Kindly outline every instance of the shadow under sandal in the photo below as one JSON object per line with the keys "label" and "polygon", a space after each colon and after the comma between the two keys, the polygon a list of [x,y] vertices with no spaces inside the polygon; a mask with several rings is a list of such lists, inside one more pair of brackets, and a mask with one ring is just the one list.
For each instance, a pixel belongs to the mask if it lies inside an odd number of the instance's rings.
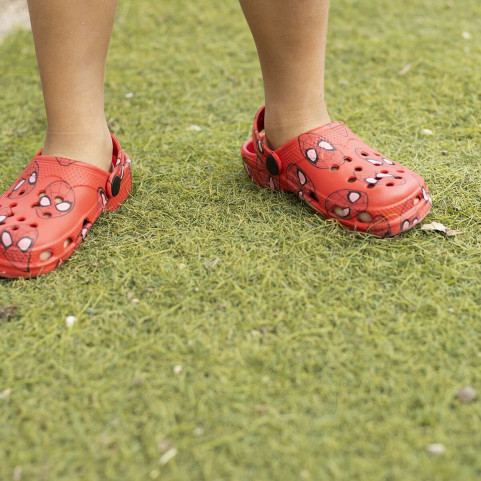
{"label": "shadow under sandal", "polygon": [[430,211],[432,203],[426,184],[421,176],[400,164],[383,156],[368,146],[341,122],[332,122],[302,134],[275,150],[269,149],[265,142],[264,125],[265,107],[257,112],[254,122],[252,137],[240,148],[246,172],[260,186],[293,193],[325,218],[338,220],[342,225],[354,231],[367,232],[378,237],[391,237],[406,231],[420,222]]}
{"label": "shadow under sandal", "polygon": [[113,145],[112,166],[110,173],[88,163],[58,157],[37,155],[24,170],[12,187],[0,197],[0,278],[34,277],[45,274],[55,269],[73,254],[83,241],[93,223],[105,210],[114,212],[128,196],[132,185],[130,159],[122,150],[116,138],[112,136]]}

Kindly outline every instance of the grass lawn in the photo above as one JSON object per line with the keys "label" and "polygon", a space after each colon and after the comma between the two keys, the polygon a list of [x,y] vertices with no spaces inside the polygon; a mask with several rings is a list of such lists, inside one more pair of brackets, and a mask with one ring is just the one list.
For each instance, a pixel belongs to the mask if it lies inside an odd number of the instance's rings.
{"label": "grass lawn", "polygon": [[[35,280],[0,281],[0,306],[18,306],[15,316],[0,315],[0,480],[205,481],[341,480],[352,481],[469,481],[481,478],[481,399],[463,405],[455,395],[466,384],[481,392],[481,248],[480,221],[481,3],[474,0],[345,1],[332,4],[326,82],[331,117],[344,121],[369,144],[423,175],[431,188],[434,206],[426,222],[437,221],[464,233],[453,238],[417,229],[390,241],[355,235],[319,218],[293,197],[264,191],[247,180],[237,149],[250,133],[252,118],[264,96],[254,45],[236,1],[213,2],[121,0],[109,60],[106,101],[110,125],[133,160],[135,185],[132,196],[121,209],[98,220],[81,249],[58,271]],[[19,31],[0,44],[0,189],[6,189],[41,144],[45,125],[42,99],[30,34]],[[433,456],[425,446],[442,442],[446,452]],[[78,321],[70,329],[64,319],[72,314]],[[412,68],[402,76],[398,73],[409,63]]]}

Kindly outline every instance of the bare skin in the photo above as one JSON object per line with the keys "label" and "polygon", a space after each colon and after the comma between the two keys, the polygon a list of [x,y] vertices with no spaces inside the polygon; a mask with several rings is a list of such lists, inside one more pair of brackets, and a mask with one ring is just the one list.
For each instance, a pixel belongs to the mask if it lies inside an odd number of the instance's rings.
{"label": "bare skin", "polygon": [[[28,0],[29,9],[44,97],[48,125],[44,147],[44,155],[55,155],[88,162],[106,170],[110,169],[112,145],[104,113],[104,83],[106,59],[118,0]],[[273,149],[301,133],[330,121],[324,99],[324,66],[329,0],[239,0],[256,44],[264,80],[266,111],[265,121],[267,140]]]}
{"label": "bare skin", "polygon": [[324,99],[324,68],[329,0],[239,0],[255,41],[263,74],[266,110],[265,119],[266,138],[272,148],[277,148],[292,138],[306,131],[324,124],[330,121]]}
{"label": "bare skin", "polygon": [[88,162],[106,170],[110,169],[112,150],[112,144],[104,113],[104,79],[106,60],[116,9],[116,0],[28,0],[30,16],[45,103],[48,126],[44,146],[44,155],[55,155]]}

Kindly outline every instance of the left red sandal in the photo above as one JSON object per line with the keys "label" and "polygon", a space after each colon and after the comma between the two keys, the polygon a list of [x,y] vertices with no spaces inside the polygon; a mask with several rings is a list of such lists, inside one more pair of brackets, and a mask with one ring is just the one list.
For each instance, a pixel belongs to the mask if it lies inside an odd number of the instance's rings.
{"label": "left red sandal", "polygon": [[378,237],[392,237],[417,225],[430,211],[432,203],[427,186],[421,176],[400,164],[396,163],[369,147],[341,122],[332,122],[302,134],[275,150],[270,149],[265,141],[264,128],[265,107],[262,107],[255,116],[252,138],[243,144],[241,152],[246,172],[260,186],[293,193],[326,219],[335,219],[351,230],[369,233]]}
{"label": "left red sandal", "polygon": [[117,139],[112,135],[113,149],[111,173],[85,162],[51,156],[44,156],[40,153],[32,160],[9,190],[0,197],[0,278],[34,277],[51,272],[68,259],[84,240],[91,226],[104,211],[115,211],[128,196],[132,185],[130,158],[123,152]]}

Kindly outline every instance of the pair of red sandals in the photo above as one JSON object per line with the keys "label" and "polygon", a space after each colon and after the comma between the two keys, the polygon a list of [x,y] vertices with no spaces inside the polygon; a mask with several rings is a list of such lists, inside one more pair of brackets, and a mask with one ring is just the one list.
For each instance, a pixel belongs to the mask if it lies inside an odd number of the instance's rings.
{"label": "pair of red sandals", "polygon": [[[366,232],[379,237],[391,237],[412,228],[426,216],[432,205],[425,181],[417,174],[371,149],[356,136],[341,122],[333,122],[300,135],[274,151],[269,148],[263,135],[265,110],[263,106],[255,117],[252,138],[242,145],[241,152],[246,173],[262,187],[294,193],[320,215],[328,219],[337,219],[341,224],[354,231]],[[110,173],[85,162],[37,154],[13,185],[0,198],[0,278],[37,277],[55,269],[73,254],[83,241],[95,220],[105,211],[115,211],[128,196],[132,186],[131,163],[129,158],[122,150],[116,138],[112,135],[113,147],[112,165]]]}

